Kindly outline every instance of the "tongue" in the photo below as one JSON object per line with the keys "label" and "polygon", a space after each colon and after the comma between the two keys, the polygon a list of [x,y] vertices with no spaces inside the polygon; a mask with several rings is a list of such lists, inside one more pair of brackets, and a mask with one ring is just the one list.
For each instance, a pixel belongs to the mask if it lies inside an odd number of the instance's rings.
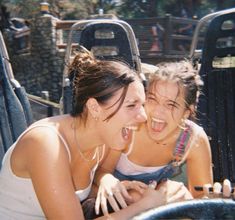
{"label": "tongue", "polygon": [[157,132],[161,132],[163,130],[165,123],[153,122],[152,123],[152,129]]}

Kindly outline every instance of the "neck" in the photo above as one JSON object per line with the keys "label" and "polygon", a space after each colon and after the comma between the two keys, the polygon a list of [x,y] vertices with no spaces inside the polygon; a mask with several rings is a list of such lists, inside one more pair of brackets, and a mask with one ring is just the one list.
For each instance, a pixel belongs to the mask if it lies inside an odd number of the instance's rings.
{"label": "neck", "polygon": [[80,147],[80,150],[83,152],[91,150],[99,146],[105,145],[104,144],[97,135],[97,130],[94,125],[92,125],[87,121],[86,125],[80,118],[74,118],[74,125],[73,127],[74,131],[76,134],[77,141]]}
{"label": "neck", "polygon": [[[150,137],[150,138],[154,143],[160,147],[160,146],[162,147],[166,147],[170,146],[176,142],[178,137],[179,137],[180,133],[183,130],[181,129],[177,127],[177,128],[170,133],[165,137],[164,138],[164,139],[159,140],[155,140]],[[149,137],[148,132],[146,127],[145,130],[145,131],[148,137]]]}

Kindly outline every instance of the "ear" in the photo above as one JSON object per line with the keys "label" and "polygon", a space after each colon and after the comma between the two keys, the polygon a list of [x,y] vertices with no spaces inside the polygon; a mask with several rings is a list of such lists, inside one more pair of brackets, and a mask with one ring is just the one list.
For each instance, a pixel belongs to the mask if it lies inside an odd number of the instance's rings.
{"label": "ear", "polygon": [[187,108],[186,111],[184,113],[184,118],[189,118],[195,110],[195,106],[194,105],[190,105],[188,110]]}
{"label": "ear", "polygon": [[86,108],[87,106],[88,111],[94,119],[100,118],[99,117],[101,111],[101,108],[99,104],[95,98],[89,98],[86,103]]}

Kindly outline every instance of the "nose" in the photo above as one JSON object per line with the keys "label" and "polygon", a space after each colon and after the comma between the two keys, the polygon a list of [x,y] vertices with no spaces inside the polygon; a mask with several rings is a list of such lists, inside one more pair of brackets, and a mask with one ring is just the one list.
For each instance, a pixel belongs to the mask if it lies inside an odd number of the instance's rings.
{"label": "nose", "polygon": [[138,113],[137,118],[138,122],[145,122],[147,119],[147,117],[144,107],[141,107],[140,110],[139,115]]}
{"label": "nose", "polygon": [[165,107],[161,105],[156,105],[158,106],[155,106],[154,110],[155,114],[159,114],[160,115],[164,114],[165,110],[166,111]]}

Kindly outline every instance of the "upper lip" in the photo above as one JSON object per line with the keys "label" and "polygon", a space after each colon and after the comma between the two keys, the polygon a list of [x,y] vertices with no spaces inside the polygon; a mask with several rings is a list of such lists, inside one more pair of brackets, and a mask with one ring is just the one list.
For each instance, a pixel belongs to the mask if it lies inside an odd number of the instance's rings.
{"label": "upper lip", "polygon": [[151,117],[152,121],[162,123],[166,122],[165,121],[161,119],[153,117]]}
{"label": "upper lip", "polygon": [[125,126],[125,128],[135,131],[139,128],[138,127],[137,125],[127,125],[129,126]]}

